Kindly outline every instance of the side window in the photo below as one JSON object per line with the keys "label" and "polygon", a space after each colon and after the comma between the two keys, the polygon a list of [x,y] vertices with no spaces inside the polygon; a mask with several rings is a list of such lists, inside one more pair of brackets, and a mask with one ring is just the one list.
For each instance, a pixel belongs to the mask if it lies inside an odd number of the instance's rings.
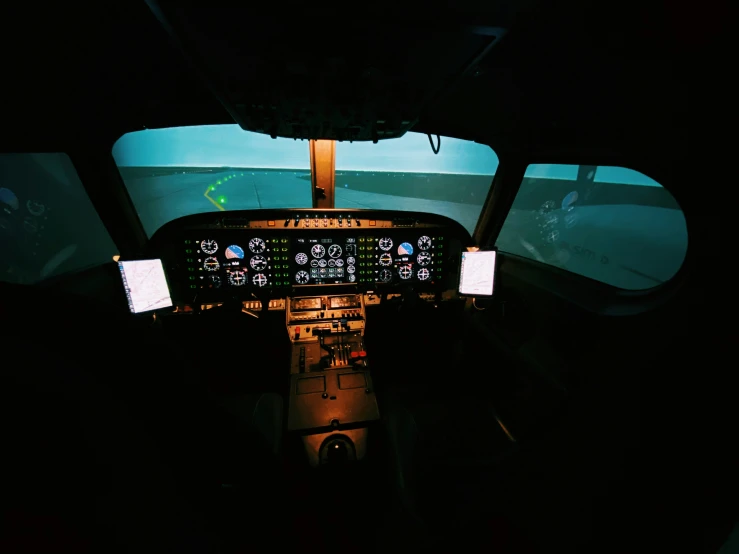
{"label": "side window", "polygon": [[621,167],[534,164],[529,166],[516,198],[495,245],[501,250],[546,263],[622,289],[641,290],[659,285],[671,279],[681,267],[686,255],[688,239],[685,217],[673,196],[657,182],[639,172]]}
{"label": "side window", "polygon": [[62,153],[18,154],[0,154],[0,280],[20,284],[32,284],[63,273],[82,269],[110,261],[117,252],[116,247],[90,201],[69,157]]}

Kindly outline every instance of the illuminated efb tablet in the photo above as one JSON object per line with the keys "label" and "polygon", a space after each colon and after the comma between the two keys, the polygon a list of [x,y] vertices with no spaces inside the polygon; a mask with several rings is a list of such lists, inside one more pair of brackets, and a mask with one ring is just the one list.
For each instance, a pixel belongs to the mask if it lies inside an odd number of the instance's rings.
{"label": "illuminated efb tablet", "polygon": [[493,295],[495,280],[497,250],[485,251],[463,252],[460,267],[460,275],[458,291],[460,295],[474,297],[488,297]]}
{"label": "illuminated efb tablet", "polygon": [[118,264],[131,313],[140,313],[173,306],[163,266],[160,258],[151,260],[119,261]]}

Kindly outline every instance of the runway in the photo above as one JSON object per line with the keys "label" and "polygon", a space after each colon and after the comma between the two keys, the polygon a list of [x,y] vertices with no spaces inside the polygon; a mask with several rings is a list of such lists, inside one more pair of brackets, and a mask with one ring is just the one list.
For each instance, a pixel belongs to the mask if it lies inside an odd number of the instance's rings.
{"label": "runway", "polygon": [[[224,210],[245,210],[250,209],[312,207],[309,170],[280,170],[217,168],[138,168],[120,167],[121,173],[144,226],[149,236],[168,221],[190,214]],[[445,215],[460,222],[472,234],[492,179],[488,176],[433,174],[350,172],[336,172],[335,206],[340,208],[412,210]]]}

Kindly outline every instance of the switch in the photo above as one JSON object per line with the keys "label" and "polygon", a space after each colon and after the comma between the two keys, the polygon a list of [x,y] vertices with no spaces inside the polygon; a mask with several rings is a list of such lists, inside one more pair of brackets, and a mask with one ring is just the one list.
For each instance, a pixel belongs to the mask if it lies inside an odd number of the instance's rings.
{"label": "switch", "polygon": [[340,321],[342,326],[347,326],[347,320],[346,318],[342,318]]}
{"label": "switch", "polygon": [[289,217],[288,219],[286,219],[284,223],[284,227],[287,227],[289,225],[290,221]]}
{"label": "switch", "polygon": [[295,339],[299,339],[300,337],[300,327],[298,326],[296,327],[295,328]]}
{"label": "switch", "polygon": [[358,353],[360,358],[364,358],[368,356],[367,355],[366,351],[363,350]]}
{"label": "switch", "polygon": [[296,227],[299,225],[299,216],[296,216],[294,220],[293,226]]}
{"label": "switch", "polygon": [[355,219],[356,226],[361,226],[361,220],[357,219]]}

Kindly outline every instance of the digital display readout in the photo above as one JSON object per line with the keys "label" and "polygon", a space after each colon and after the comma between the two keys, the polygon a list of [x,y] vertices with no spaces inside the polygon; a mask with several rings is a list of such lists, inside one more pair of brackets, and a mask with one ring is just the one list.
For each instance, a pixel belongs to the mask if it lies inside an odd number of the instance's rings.
{"label": "digital display readout", "polygon": [[321,297],[303,297],[301,298],[292,299],[291,306],[292,311],[321,310]]}

